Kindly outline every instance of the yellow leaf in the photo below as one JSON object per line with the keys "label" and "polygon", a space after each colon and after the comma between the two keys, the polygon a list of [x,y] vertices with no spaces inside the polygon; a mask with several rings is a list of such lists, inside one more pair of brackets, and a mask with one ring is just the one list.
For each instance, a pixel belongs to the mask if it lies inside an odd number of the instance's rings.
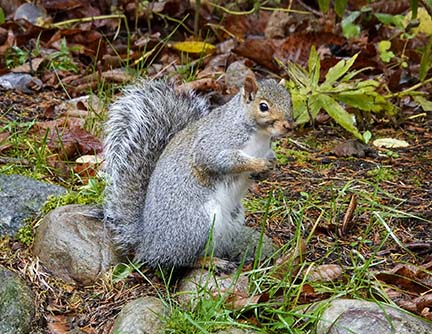
{"label": "yellow leaf", "polygon": [[211,44],[205,42],[195,41],[186,41],[184,42],[179,42],[172,45],[173,48],[183,52],[200,54],[201,53],[210,53],[215,51],[215,46]]}
{"label": "yellow leaf", "polygon": [[[432,35],[432,21],[431,17],[425,9],[421,7],[422,8],[418,8],[417,18],[419,22],[420,23],[418,27],[417,27],[412,30],[416,33],[421,32],[425,33],[429,35]],[[412,13],[411,12],[407,13],[404,20],[405,26],[407,25],[411,18]]]}

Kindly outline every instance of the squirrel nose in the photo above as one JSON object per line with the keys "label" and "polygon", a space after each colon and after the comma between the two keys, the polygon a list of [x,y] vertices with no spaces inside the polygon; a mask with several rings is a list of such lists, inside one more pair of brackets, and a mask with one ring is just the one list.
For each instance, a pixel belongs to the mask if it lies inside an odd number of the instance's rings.
{"label": "squirrel nose", "polygon": [[289,131],[293,130],[294,126],[293,127],[293,122],[289,121],[284,121],[282,125],[284,128],[285,129],[288,131]]}

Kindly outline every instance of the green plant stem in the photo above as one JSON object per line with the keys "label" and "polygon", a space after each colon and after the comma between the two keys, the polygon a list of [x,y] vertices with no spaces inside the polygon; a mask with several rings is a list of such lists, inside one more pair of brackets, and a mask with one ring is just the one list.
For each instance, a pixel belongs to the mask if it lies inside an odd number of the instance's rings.
{"label": "green plant stem", "polygon": [[86,22],[90,22],[98,20],[111,19],[122,19],[126,20],[126,19],[125,15],[121,14],[111,14],[113,15],[108,15],[94,16],[81,18],[68,20],[60,22],[54,23],[53,22],[52,27],[58,28],[69,25],[70,24]]}
{"label": "green plant stem", "polygon": [[195,36],[198,36],[199,24],[200,11],[201,7],[201,2],[200,0],[196,0],[195,4],[195,8],[194,25],[194,30]]}
{"label": "green plant stem", "polygon": [[251,9],[247,11],[234,11],[227,9],[227,8],[212,2],[208,2],[208,4],[216,8],[221,10],[226,13],[232,15],[249,15],[254,13],[259,10],[274,11],[289,12],[301,14],[310,15],[311,13],[306,11],[296,10],[288,8],[275,8],[267,7],[263,6],[268,2],[266,2],[262,5],[257,2],[252,9]]}
{"label": "green plant stem", "polygon": [[405,95],[409,95],[410,92],[414,91],[419,88],[428,83],[432,82],[432,77],[424,81],[414,85],[400,92],[399,92],[392,94],[385,95],[384,98],[388,99],[391,98],[396,97],[400,97]]}

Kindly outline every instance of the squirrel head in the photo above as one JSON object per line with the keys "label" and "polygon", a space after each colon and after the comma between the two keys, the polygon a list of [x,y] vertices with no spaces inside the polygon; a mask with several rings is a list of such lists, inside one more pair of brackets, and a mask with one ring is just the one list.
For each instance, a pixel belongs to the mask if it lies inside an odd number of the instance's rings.
{"label": "squirrel head", "polygon": [[256,81],[256,79],[250,76],[246,76],[241,92],[242,101],[245,106],[250,118],[256,125],[260,129],[272,137],[279,137],[284,135],[293,129],[293,118],[290,94],[282,84],[278,84],[275,80],[270,80]]}

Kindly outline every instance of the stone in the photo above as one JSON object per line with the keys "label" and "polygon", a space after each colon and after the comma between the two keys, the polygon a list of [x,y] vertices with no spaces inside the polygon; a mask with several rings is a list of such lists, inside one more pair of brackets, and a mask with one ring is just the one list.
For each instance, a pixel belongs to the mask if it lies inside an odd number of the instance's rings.
{"label": "stone", "polygon": [[205,298],[209,298],[226,294],[234,294],[242,296],[249,296],[249,280],[244,274],[221,275],[202,269],[196,269],[189,272],[179,283],[177,294],[177,298],[180,304],[187,308],[193,308],[200,299]]}
{"label": "stone", "polygon": [[[316,334],[369,334],[373,333],[386,334],[428,334],[432,333],[432,323],[412,315],[407,312],[387,304],[359,300],[345,299],[337,299],[330,302],[322,314],[317,324]],[[323,302],[318,304],[322,305]]]}
{"label": "stone", "polygon": [[35,309],[33,300],[34,296],[31,290],[22,279],[17,276],[14,272],[10,271],[5,268],[0,266],[0,333],[5,334],[23,334],[30,333],[31,329],[31,323],[35,313]]}
{"label": "stone", "polygon": [[39,211],[41,207],[50,195],[61,195],[67,191],[63,188],[58,186],[43,182],[19,175],[8,175],[0,174],[0,235],[13,235],[24,225],[25,219],[33,217]]}
{"label": "stone", "polygon": [[257,248],[260,242],[261,237],[262,237],[261,251],[260,258],[262,260],[269,257],[274,254],[277,248],[269,237],[265,235],[261,235],[261,232],[247,226],[244,226],[235,243],[233,243],[231,252],[234,254],[242,254],[236,259],[242,260],[241,256],[246,255],[246,259],[251,262],[255,259]]}
{"label": "stone", "polygon": [[126,333],[131,334],[156,334],[163,333],[164,326],[163,322],[163,318],[167,313],[166,309],[161,300],[155,297],[147,296],[145,297],[141,297],[130,302],[124,306],[118,315],[114,323],[111,334],[122,334]]}
{"label": "stone", "polygon": [[55,275],[67,281],[73,281],[83,285],[88,285],[94,283],[98,276],[119,261],[111,237],[109,230],[104,225],[103,221],[97,218],[100,214],[100,210],[91,206],[81,205],[67,205],[56,209],[50,212],[42,221],[36,231],[33,252],[38,257],[45,267]]}

